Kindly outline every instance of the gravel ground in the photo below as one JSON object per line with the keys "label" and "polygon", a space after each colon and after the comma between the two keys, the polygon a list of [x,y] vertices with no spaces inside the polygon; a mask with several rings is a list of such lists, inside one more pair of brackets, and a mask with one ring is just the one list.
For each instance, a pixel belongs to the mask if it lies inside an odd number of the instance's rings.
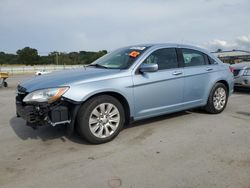
{"label": "gravel ground", "polygon": [[14,103],[15,93],[15,88],[18,82],[30,76],[26,75],[8,78],[10,88],[0,88],[0,164],[0,187],[37,187],[68,187],[75,188],[84,187],[88,188],[97,187],[124,187],[128,188],[177,187],[216,187],[220,188],[227,187],[250,187],[250,90],[245,90],[237,92],[231,96],[227,107],[223,113],[218,115],[210,115],[198,110],[188,111],[158,117],[138,122],[126,127],[114,141],[100,145],[90,145],[80,138],[76,134],[69,136],[63,127],[43,127],[37,130],[26,127],[23,120],[15,117],[15,107]]}

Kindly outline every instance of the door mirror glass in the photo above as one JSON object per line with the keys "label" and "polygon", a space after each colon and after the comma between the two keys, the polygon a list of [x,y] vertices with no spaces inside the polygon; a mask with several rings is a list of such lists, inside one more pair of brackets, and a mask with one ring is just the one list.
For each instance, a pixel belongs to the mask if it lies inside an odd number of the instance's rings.
{"label": "door mirror glass", "polygon": [[140,72],[156,72],[158,69],[158,65],[154,63],[149,64],[145,64],[143,63],[140,67]]}

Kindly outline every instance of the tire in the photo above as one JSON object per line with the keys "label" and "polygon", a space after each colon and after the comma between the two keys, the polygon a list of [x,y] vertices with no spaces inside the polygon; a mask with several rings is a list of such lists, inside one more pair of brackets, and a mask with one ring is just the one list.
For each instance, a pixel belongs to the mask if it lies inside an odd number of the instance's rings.
{"label": "tire", "polygon": [[111,96],[107,95],[101,95],[92,98],[85,102],[80,108],[77,117],[77,129],[78,133],[90,143],[95,144],[99,144],[104,143],[110,141],[116,137],[122,129],[125,121],[125,114],[124,109],[121,103],[115,98]]}
{"label": "tire", "polygon": [[20,116],[16,110],[16,117],[18,117],[19,119]]}
{"label": "tire", "polygon": [[3,87],[8,87],[8,84],[5,80],[3,84],[5,86]]}
{"label": "tire", "polygon": [[228,98],[228,91],[226,87],[223,83],[216,83],[213,87],[211,91],[210,92],[206,106],[204,108],[206,112],[213,114],[217,114],[222,112],[225,108],[227,104]]}

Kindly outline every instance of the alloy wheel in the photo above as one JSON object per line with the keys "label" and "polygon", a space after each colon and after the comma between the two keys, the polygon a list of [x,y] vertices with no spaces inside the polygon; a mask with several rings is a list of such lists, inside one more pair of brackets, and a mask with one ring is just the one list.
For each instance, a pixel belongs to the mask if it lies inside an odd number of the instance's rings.
{"label": "alloy wheel", "polygon": [[226,103],[226,92],[224,88],[220,87],[216,89],[214,93],[213,99],[213,103],[216,110],[220,110],[223,109]]}
{"label": "alloy wheel", "polygon": [[120,113],[117,107],[114,105],[110,103],[102,103],[100,104],[94,108],[90,115],[89,120],[89,126],[91,133],[95,136],[99,138],[106,138],[110,136],[115,132],[119,125],[120,121]]}

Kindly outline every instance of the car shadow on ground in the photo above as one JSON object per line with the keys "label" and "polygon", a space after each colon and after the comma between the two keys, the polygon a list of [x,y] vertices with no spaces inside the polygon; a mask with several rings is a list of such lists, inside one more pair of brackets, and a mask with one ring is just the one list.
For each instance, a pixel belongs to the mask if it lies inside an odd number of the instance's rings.
{"label": "car shadow on ground", "polygon": [[[48,126],[42,126],[36,129],[34,129],[26,125],[24,120],[20,118],[14,117],[12,117],[9,122],[9,123],[11,127],[14,131],[17,136],[23,140],[34,139],[36,139],[44,141],[44,142],[50,140],[59,139],[63,142],[66,142],[66,138],[71,141],[76,143],[89,145],[90,144],[80,137],[80,135],[75,132],[70,134],[68,131],[66,126],[62,125],[57,125],[56,127]],[[163,115],[134,122],[124,126],[124,129],[131,128],[138,126],[146,126],[147,124],[154,123],[161,121],[179,117],[180,116],[182,116],[192,114],[192,111],[184,111],[180,112]]]}
{"label": "car shadow on ground", "polygon": [[34,139],[36,139],[44,141],[44,142],[50,140],[59,139],[63,142],[66,142],[66,138],[71,141],[76,143],[89,145],[90,144],[83,139],[76,133],[75,132],[70,134],[67,129],[68,128],[64,125],[57,125],[56,127],[48,126],[43,126],[39,127],[36,129],[34,129],[26,125],[25,121],[20,118],[14,117],[12,117],[9,122],[9,123],[11,127],[14,131],[17,136],[23,140]]}
{"label": "car shadow on ground", "polygon": [[234,94],[250,94],[250,88],[245,88],[235,87],[234,90]]}
{"label": "car shadow on ground", "polygon": [[150,118],[148,118],[146,119],[133,122],[132,123],[125,126],[124,129],[131,128],[138,126],[141,126],[152,123],[157,123],[158,121],[169,120],[167,119],[178,118],[176,117],[187,115],[192,114],[192,111],[183,111],[179,112],[168,114],[163,115]]}
{"label": "car shadow on ground", "polygon": [[[246,88],[236,87],[234,89],[234,94],[249,95],[250,93],[250,88]],[[250,112],[240,111],[239,111],[235,113],[245,116],[250,117]]]}

